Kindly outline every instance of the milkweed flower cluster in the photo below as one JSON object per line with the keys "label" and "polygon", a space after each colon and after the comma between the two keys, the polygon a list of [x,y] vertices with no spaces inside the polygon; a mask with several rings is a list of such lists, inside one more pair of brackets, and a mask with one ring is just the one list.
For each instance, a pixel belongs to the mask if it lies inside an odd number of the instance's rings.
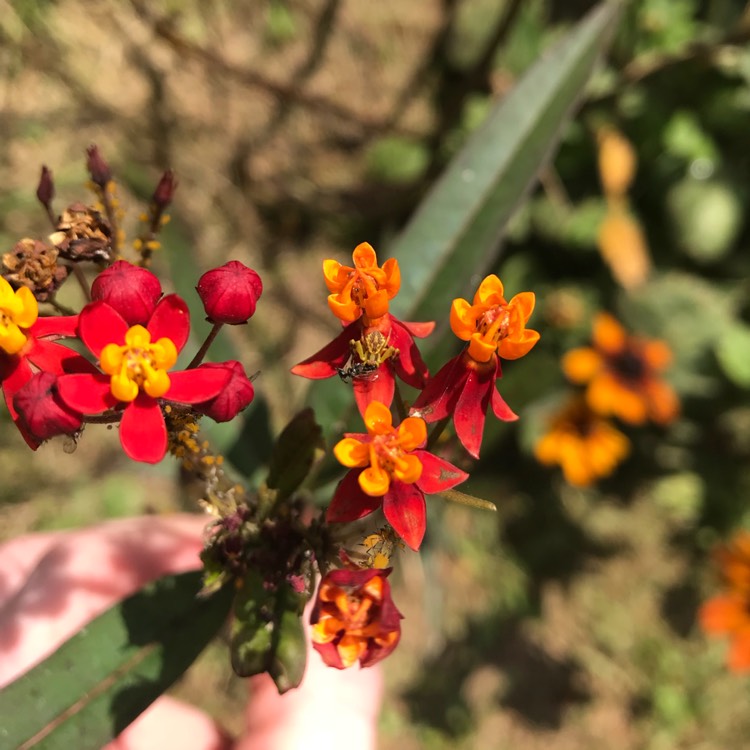
{"label": "milkweed flower cluster", "polygon": [[[313,380],[338,376],[352,387],[367,433],[346,433],[333,449],[336,459],[349,470],[337,486],[325,515],[328,524],[346,524],[366,518],[384,518],[388,525],[366,536],[359,545],[378,552],[362,556],[358,564],[346,550],[341,556],[343,568],[332,570],[321,582],[312,617],[314,645],[328,665],[344,669],[357,661],[364,667],[385,656],[398,641],[400,615],[392,603],[382,568],[390,559],[389,533],[413,550],[419,550],[426,532],[426,496],[447,493],[467,479],[469,475],[430,449],[434,439],[452,418],[457,439],[471,457],[479,458],[486,415],[490,407],[497,418],[506,422],[518,419],[496,388],[502,374],[501,359],[517,359],[528,353],[539,339],[539,333],[526,327],[535,306],[534,294],[526,291],[506,300],[502,281],[493,274],[483,280],[471,302],[456,298],[448,311],[452,332],[467,345],[431,377],[414,339],[427,337],[436,325],[432,322],[402,322],[389,312],[389,303],[400,290],[401,275],[397,260],[392,258],[380,265],[373,247],[364,242],[355,248],[351,267],[330,259],[323,262],[323,275],[329,293],[327,306],[345,327],[330,343],[291,369],[293,373]],[[409,409],[403,401],[395,377],[420,392]],[[392,407],[402,418],[394,425]],[[429,425],[433,425],[432,437],[428,436]]]}
{"label": "milkweed flower cluster", "polygon": [[577,486],[586,486],[601,478],[609,476],[630,451],[630,440],[609,421],[614,416],[625,424],[639,426],[650,420],[661,426],[669,425],[679,416],[680,404],[676,392],[662,377],[672,358],[671,351],[665,342],[628,334],[619,322],[609,313],[598,313],[594,320],[591,346],[578,347],[567,352],[562,359],[562,370],[571,382],[584,388],[584,393],[573,395],[560,411],[551,417],[548,431],[535,445],[535,454],[540,463],[561,466],[566,481]]}
{"label": "milkweed flower cluster", "polygon": [[[259,273],[234,259],[196,279],[197,296],[166,293],[151,266],[178,182],[171,170],[162,174],[144,214],[128,260],[122,210],[111,168],[96,146],[87,149],[87,167],[95,203],[73,202],[59,214],[54,211],[55,187],[51,171],[44,166],[36,193],[53,227],[46,240],[22,239],[4,256],[0,281],[0,381],[11,418],[32,450],[61,434],[76,443],[99,425],[116,426],[124,455],[135,461],[154,464],[171,455],[201,484],[201,506],[213,516],[202,555],[206,597],[225,585],[236,593],[231,651],[233,668],[243,676],[269,671],[281,692],[299,683],[303,605],[317,592],[311,611],[311,640],[314,648],[332,668],[369,667],[390,654],[399,643],[402,617],[393,600],[388,579],[394,549],[420,550],[426,533],[429,496],[442,495],[491,505],[454,490],[470,476],[434,447],[452,418],[457,440],[471,457],[479,458],[487,411],[507,422],[518,418],[500,395],[501,361],[521,358],[535,346],[540,334],[526,327],[535,306],[534,294],[525,291],[507,300],[501,280],[492,274],[482,281],[471,302],[457,298],[445,311],[453,332],[465,347],[431,377],[416,341],[432,334],[435,322],[405,322],[392,315],[390,303],[400,291],[401,273],[396,258],[380,263],[372,246],[364,242],[353,250],[351,266],[329,259],[322,264],[329,308],[343,328],[334,339],[291,371],[312,380],[337,377],[351,389],[366,431],[345,431],[331,451],[343,470],[324,513],[310,506],[308,490],[299,491],[322,451],[322,431],[310,409],[297,413],[275,441],[266,480],[253,489],[236,482],[224,461],[200,435],[200,420],[231,421],[255,399],[255,388],[241,361],[204,362],[208,350],[223,326],[243,326],[253,317],[264,287]],[[72,277],[81,285],[85,301],[80,310],[69,310],[57,300],[57,291]],[[203,343],[191,352],[191,309],[201,308],[212,328]],[[399,381],[418,392],[410,406],[402,398]]]}

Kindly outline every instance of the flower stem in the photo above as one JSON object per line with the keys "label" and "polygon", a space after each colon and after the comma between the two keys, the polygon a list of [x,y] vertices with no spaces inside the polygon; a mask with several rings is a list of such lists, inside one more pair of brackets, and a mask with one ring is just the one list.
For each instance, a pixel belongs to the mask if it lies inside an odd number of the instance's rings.
{"label": "flower stem", "polygon": [[394,393],[396,410],[400,421],[403,421],[408,415],[407,409],[397,380],[394,379]]}
{"label": "flower stem", "polygon": [[497,508],[492,502],[452,489],[437,494],[447,500],[468,506],[496,512]]}
{"label": "flower stem", "polygon": [[212,328],[207,337],[198,351],[187,367],[187,369],[192,369],[201,364],[207,352],[223,325],[223,323],[215,323]]}
{"label": "flower stem", "polygon": [[76,262],[72,266],[73,273],[83,293],[86,303],[91,302],[91,293],[89,284],[81,267]]}
{"label": "flower stem", "polygon": [[431,450],[434,446],[447,425],[451,418],[451,414],[436,423],[428,438],[426,450]]}

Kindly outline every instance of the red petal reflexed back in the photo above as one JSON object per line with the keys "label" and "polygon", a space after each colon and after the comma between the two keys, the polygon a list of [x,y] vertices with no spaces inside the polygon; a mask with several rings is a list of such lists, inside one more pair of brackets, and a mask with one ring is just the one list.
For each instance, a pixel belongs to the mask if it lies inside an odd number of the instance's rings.
{"label": "red petal reflexed back", "polygon": [[120,427],[120,440],[124,451],[132,460],[150,463],[157,463],[163,459],[166,453],[168,443],[166,425],[160,408],[156,400],[142,393],[128,405],[124,411]]}
{"label": "red petal reflexed back", "polygon": [[412,453],[418,457],[423,466],[422,475],[416,484],[425,494],[435,494],[453,488],[467,479],[469,475],[447,461],[425,450],[417,450]]}
{"label": "red petal reflexed back", "polygon": [[124,345],[128,324],[115,309],[103,302],[94,302],[85,306],[79,316],[78,332],[82,341],[93,354],[98,357],[102,350],[107,344],[114,343],[120,345]]}
{"label": "red petal reflexed back", "polygon": [[174,293],[162,298],[158,303],[146,327],[151,335],[151,339],[154,343],[164,337],[172,340],[176,347],[178,352],[181,351],[188,339],[190,327],[190,319],[188,307],[184,300]]}
{"label": "red petal reflexed back", "polygon": [[359,485],[358,478],[363,469],[356,469],[348,472],[338,485],[326,513],[326,520],[331,523],[355,521],[373,512],[379,508],[382,502],[382,497],[372,497],[365,494]]}
{"label": "red petal reflexed back", "polygon": [[518,416],[512,411],[500,394],[497,389],[493,387],[491,403],[494,415],[501,421],[514,421],[518,420]]}
{"label": "red petal reflexed back", "polygon": [[494,388],[496,369],[484,372],[475,370],[470,370],[456,405],[454,415],[454,424],[458,438],[465,448],[473,457],[478,458],[481,445],[486,414]]}
{"label": "red petal reflexed back", "polygon": [[377,401],[389,407],[392,403],[395,391],[395,381],[393,372],[389,364],[389,360],[379,366],[376,372],[364,377],[355,377],[352,382],[354,396],[360,413],[363,417],[368,406],[372,401]]}
{"label": "red petal reflexed back", "polygon": [[414,484],[392,481],[389,492],[383,497],[383,507],[384,515],[395,531],[409,547],[415,550],[419,549],[426,530],[426,506],[423,492]]}
{"label": "red petal reflexed back", "polygon": [[413,405],[411,413],[417,412],[428,423],[438,421],[444,418],[453,412],[464,382],[469,373],[465,365],[462,353],[450,360],[440,369],[436,375],[429,379],[425,388]]}
{"label": "red petal reflexed back", "polygon": [[294,366],[291,370],[293,374],[312,379],[325,379],[337,374],[337,368],[342,368],[349,358],[351,351],[349,342],[360,338],[362,329],[361,320],[357,320],[345,327],[338,336],[313,355]]}
{"label": "red petal reflexed back", "polygon": [[402,380],[416,389],[423,389],[428,376],[428,370],[410,332],[398,321],[392,318],[391,336],[389,341],[390,345],[399,350],[399,354],[394,363],[395,370]]}
{"label": "red petal reflexed back", "polygon": [[165,399],[179,403],[194,404],[210,400],[216,397],[228,384],[232,374],[228,369],[220,368],[197,368],[192,370],[169,372],[170,387],[164,396]]}
{"label": "red petal reflexed back", "polygon": [[426,322],[409,322],[396,320],[391,316],[393,321],[397,322],[398,324],[402,326],[412,335],[419,338],[424,338],[430,335],[433,331],[436,325],[434,321]]}

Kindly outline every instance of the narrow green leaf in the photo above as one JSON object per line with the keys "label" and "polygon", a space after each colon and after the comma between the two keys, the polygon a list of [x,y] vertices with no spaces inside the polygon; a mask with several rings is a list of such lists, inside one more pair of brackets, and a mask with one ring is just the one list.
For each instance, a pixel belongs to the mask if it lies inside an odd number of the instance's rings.
{"label": "narrow green leaf", "polygon": [[201,587],[200,571],[161,578],[110,609],[66,642],[49,658],[0,692],[0,715],[3,719],[0,735],[0,746],[19,749],[40,748],[47,750],[97,750],[120,733],[190,666],[227,617],[233,592],[226,588],[210,598],[196,599]]}
{"label": "narrow green leaf", "polygon": [[276,442],[271,457],[267,482],[267,487],[278,491],[280,498],[287,497],[302,484],[309,473],[315,461],[321,457],[325,449],[322,437],[322,429],[316,421],[314,411],[309,408],[297,413],[283,430]]}
{"label": "narrow green leaf", "polygon": [[[479,277],[489,268],[496,255],[502,230],[532,185],[541,168],[549,159],[572,110],[579,99],[616,18],[620,3],[601,3],[547,54],[543,55],[494,109],[440,178],[388,252],[400,262],[402,281],[400,294],[391,302],[391,311],[401,319],[446,321],[451,300],[458,296],[471,297]],[[439,343],[439,335],[426,341],[426,350],[434,352]]]}

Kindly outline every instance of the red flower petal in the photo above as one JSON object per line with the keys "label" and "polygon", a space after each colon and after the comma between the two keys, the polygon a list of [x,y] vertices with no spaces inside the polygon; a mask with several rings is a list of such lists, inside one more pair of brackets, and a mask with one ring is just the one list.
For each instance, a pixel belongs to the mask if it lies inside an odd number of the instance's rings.
{"label": "red flower petal", "polygon": [[331,523],[338,522],[348,522],[357,520],[373,512],[381,505],[383,497],[370,497],[364,493],[358,483],[358,477],[363,469],[357,469],[348,472],[338,485],[326,513],[326,520]]}
{"label": "red flower petal", "polygon": [[401,379],[411,386],[421,390],[425,385],[428,374],[428,370],[422,358],[411,334],[400,322],[395,319],[391,318],[392,325],[389,343],[400,351],[394,362],[394,368]]}
{"label": "red flower petal", "polygon": [[398,324],[402,326],[410,333],[414,336],[420,338],[424,338],[430,335],[435,328],[436,323],[434,321],[424,322],[408,322],[397,320]]}
{"label": "red flower petal", "polygon": [[293,367],[290,371],[294,374],[311,379],[325,379],[337,374],[337,368],[342,368],[349,358],[351,351],[349,342],[361,338],[362,322],[358,319],[344,328],[338,336],[313,355]]}
{"label": "red flower petal", "polygon": [[380,365],[376,371],[366,376],[353,378],[352,383],[355,400],[363,418],[368,405],[375,400],[389,407],[392,403],[395,390],[395,377],[387,362]]}
{"label": "red flower petal", "polygon": [[415,402],[409,413],[421,416],[428,423],[439,421],[454,412],[455,406],[466,378],[469,372],[461,354],[446,363],[435,376],[429,379],[425,388]]}
{"label": "red flower petal", "polygon": [[162,412],[156,400],[141,392],[125,409],[120,426],[120,440],[124,451],[132,460],[150,463],[157,463],[163,459],[166,453],[168,443],[166,426]]}
{"label": "red flower petal", "polygon": [[32,336],[37,338],[50,336],[63,337],[76,337],[79,315],[73,315],[71,316],[59,316],[39,317],[36,322],[29,330]]}
{"label": "red flower petal", "polygon": [[514,421],[518,420],[518,416],[511,410],[496,388],[492,389],[491,403],[494,415],[501,421]]}
{"label": "red flower petal", "polygon": [[454,424],[458,438],[465,448],[473,457],[478,458],[481,445],[486,414],[494,387],[497,368],[497,357],[493,368],[486,370],[470,369],[462,390],[455,407],[454,418]]}
{"label": "red flower petal", "polygon": [[128,329],[128,324],[115,309],[103,302],[94,302],[85,306],[79,315],[78,334],[82,341],[93,354],[98,357],[102,350],[107,344],[114,343],[122,346],[125,341],[125,335]]}
{"label": "red flower petal", "polygon": [[165,400],[189,404],[194,404],[210,400],[218,396],[231,380],[231,371],[225,368],[197,368],[190,370],[169,372],[170,387],[164,396]]}
{"label": "red flower petal", "polygon": [[14,395],[32,378],[32,371],[28,364],[23,357],[9,356],[0,351],[0,381],[8,410],[19,431],[29,447],[35,450],[39,447],[39,443],[30,434],[19,420],[19,416],[13,404]]}
{"label": "red flower petal", "polygon": [[383,496],[383,510],[386,518],[396,532],[408,546],[415,550],[419,549],[426,530],[426,506],[423,492],[414,484],[392,481],[389,492]]}
{"label": "red flower petal", "polygon": [[418,457],[423,466],[422,475],[416,483],[425,494],[435,494],[452,488],[466,480],[469,475],[447,461],[425,450],[415,450],[412,454]]}
{"label": "red flower petal", "polygon": [[313,647],[320,655],[322,659],[327,666],[342,670],[346,668],[343,662],[336,646],[332,640],[331,642],[323,644],[313,642]]}
{"label": "red flower petal", "polygon": [[99,373],[94,365],[79,354],[68,347],[44,340],[34,339],[27,355],[28,360],[41,370],[57,375],[77,373]]}
{"label": "red flower petal", "polygon": [[190,327],[190,318],[188,306],[182,298],[175,294],[171,294],[164,297],[158,302],[146,327],[151,334],[151,341],[155,342],[164,337],[171,339],[178,351],[181,351],[188,339]]}
{"label": "red flower petal", "polygon": [[74,374],[72,375],[64,375],[58,379],[57,387],[60,398],[67,406],[83,414],[97,414],[115,406],[118,402],[111,392],[109,376],[102,374],[93,375],[89,374]]}

